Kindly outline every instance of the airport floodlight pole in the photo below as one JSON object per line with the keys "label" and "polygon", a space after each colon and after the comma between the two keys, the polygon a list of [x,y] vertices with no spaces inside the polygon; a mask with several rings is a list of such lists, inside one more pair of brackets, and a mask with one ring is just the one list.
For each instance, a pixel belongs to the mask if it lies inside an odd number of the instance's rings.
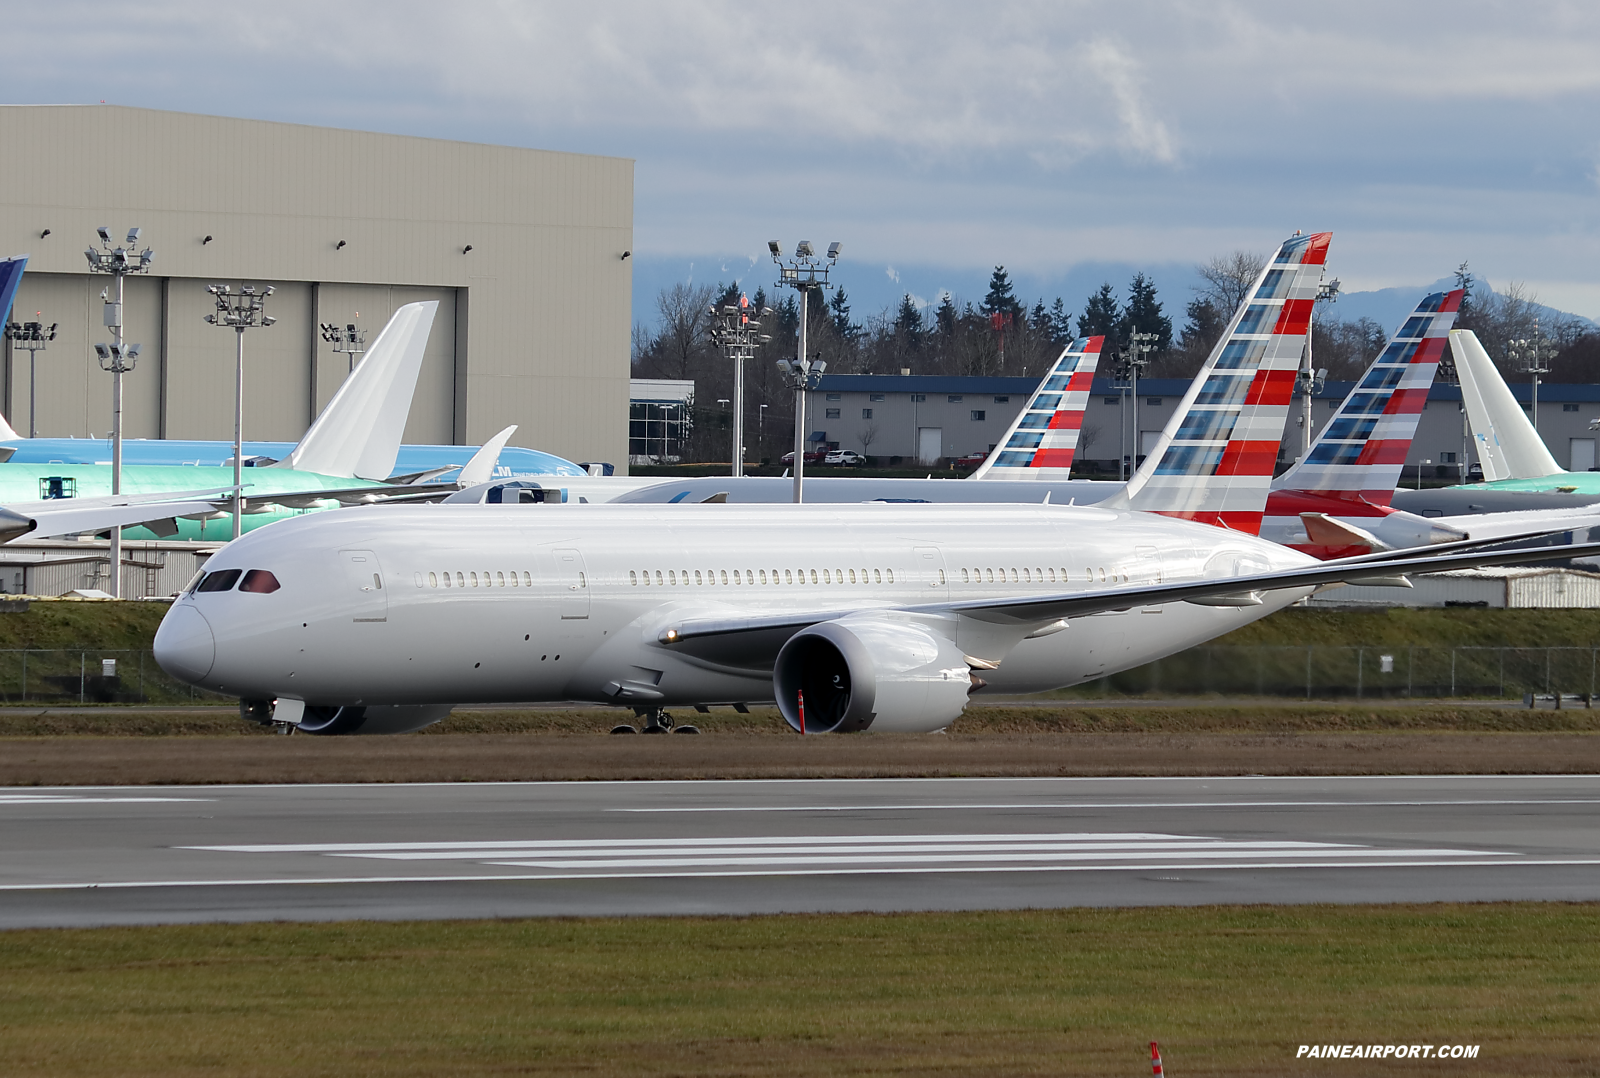
{"label": "airport floodlight pole", "polygon": [[365,352],[365,331],[352,322],[342,328],[332,323],[319,323],[322,339],[334,346],[332,350],[337,354],[349,353],[349,372],[352,374],[357,361],[356,357]]}
{"label": "airport floodlight pole", "polygon": [[803,501],[803,484],[805,433],[805,393],[817,385],[826,367],[825,362],[810,358],[807,348],[809,295],[826,289],[829,283],[829,272],[836,265],[842,245],[838,242],[830,243],[825,259],[817,256],[810,240],[803,240],[798,244],[793,258],[784,259],[778,241],[769,241],[769,252],[780,270],[779,286],[794,287],[800,294],[800,316],[798,334],[797,357],[794,361],[779,360],[779,368],[792,383],[795,393],[795,426],[793,460],[793,500],[797,505]]}
{"label": "airport floodlight pole", "polygon": [[270,327],[277,320],[263,312],[265,300],[275,291],[271,285],[259,291],[254,285],[241,284],[236,294],[228,284],[207,286],[207,290],[215,299],[216,311],[203,319],[209,324],[231,328],[236,331],[236,371],[234,444],[233,459],[235,487],[232,500],[232,537],[238,539],[242,533],[243,492],[242,467],[242,424],[244,369],[244,337],[246,329]]}
{"label": "airport floodlight pole", "polygon": [[[115,284],[114,301],[103,290],[104,325],[112,330],[113,341],[109,346],[97,344],[95,348],[102,369],[113,373],[112,495],[121,494],[123,374],[133,370],[141,345],[125,346],[123,315],[125,277],[130,273],[147,273],[154,254],[148,246],[141,252],[135,251],[142,230],[136,226],[127,231],[125,245],[114,246],[108,227],[102,226],[96,229],[101,248],[89,247],[85,252],[90,271],[111,274]],[[109,532],[110,592],[114,598],[121,598],[121,527],[112,527]]]}
{"label": "airport floodlight pole", "polygon": [[739,477],[744,474],[744,361],[753,358],[756,345],[770,343],[771,337],[760,333],[761,323],[752,314],[764,317],[772,314],[771,308],[763,308],[758,312],[752,311],[747,296],[741,294],[737,305],[711,306],[711,339],[718,345],[724,356],[734,362],[732,476]]}
{"label": "airport floodlight pole", "polygon": [[1541,375],[1550,372],[1548,357],[1549,347],[1553,342],[1540,333],[1537,319],[1535,318],[1533,336],[1507,341],[1507,357],[1515,364],[1518,372],[1530,375],[1532,398],[1531,418],[1536,431],[1538,420],[1538,392]]}
{"label": "airport floodlight pole", "polygon": [[1139,406],[1138,389],[1138,380],[1150,362],[1149,353],[1154,350],[1158,336],[1153,333],[1140,333],[1135,325],[1130,335],[1127,359],[1131,379],[1133,442],[1130,458],[1131,469],[1138,469],[1141,437],[1138,417]]}
{"label": "airport floodlight pole", "polygon": [[1308,321],[1304,350],[1304,362],[1296,378],[1297,388],[1302,400],[1302,456],[1309,452],[1312,440],[1313,417],[1312,408],[1313,395],[1324,388],[1328,373],[1326,369],[1318,369],[1314,367],[1312,342],[1316,304],[1336,302],[1341,286],[1339,278],[1328,282],[1320,283],[1313,301],[1312,316]]}
{"label": "airport floodlight pole", "polygon": [[46,327],[40,321],[22,323],[9,323],[5,328],[5,334],[14,347],[30,351],[30,407],[29,438],[37,438],[36,409],[36,352],[46,349],[48,343],[56,338],[57,324],[53,323]]}

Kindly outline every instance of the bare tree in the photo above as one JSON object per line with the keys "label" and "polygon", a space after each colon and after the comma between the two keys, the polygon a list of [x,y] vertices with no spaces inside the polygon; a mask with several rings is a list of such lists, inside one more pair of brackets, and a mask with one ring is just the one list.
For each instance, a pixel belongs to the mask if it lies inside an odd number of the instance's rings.
{"label": "bare tree", "polygon": [[1196,267],[1196,271],[1205,283],[1205,287],[1196,289],[1202,298],[1211,302],[1218,310],[1224,320],[1230,318],[1248,296],[1252,287],[1266,265],[1267,255],[1238,250],[1227,256],[1216,256]]}
{"label": "bare tree", "polygon": [[660,330],[655,340],[654,352],[659,369],[678,379],[692,379],[699,361],[703,359],[709,346],[710,307],[716,291],[713,286],[676,283],[658,294],[657,305],[660,318]]}
{"label": "bare tree", "polygon": [[869,424],[858,431],[858,437],[862,445],[864,455],[870,449],[870,445],[877,439],[878,431],[876,424]]}

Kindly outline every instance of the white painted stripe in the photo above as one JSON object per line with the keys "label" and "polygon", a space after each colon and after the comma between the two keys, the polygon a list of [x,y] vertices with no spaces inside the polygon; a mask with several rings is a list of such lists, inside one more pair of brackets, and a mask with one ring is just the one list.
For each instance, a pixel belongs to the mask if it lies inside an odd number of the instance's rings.
{"label": "white painted stripe", "polygon": [[1540,799],[1377,800],[1283,800],[1209,801],[994,803],[920,803],[833,805],[613,807],[603,811],[636,813],[786,812],[824,812],[954,810],[1081,809],[1236,808],[1281,807],[1403,807],[1505,805],[1598,805],[1600,798]]}
{"label": "white painted stripe", "polygon": [[[737,856],[822,854],[915,853],[944,856],[963,852],[1002,853],[1019,856],[1050,852],[1073,851],[1094,855],[1128,851],[1180,853],[1189,850],[1228,850],[1233,852],[1331,849],[1366,850],[1360,845],[1286,841],[1248,841],[1196,840],[1192,842],[1113,843],[923,843],[911,842],[876,845],[770,845],[748,846],[716,843],[667,851],[647,842],[635,842],[629,847],[580,847],[548,851],[568,856],[606,857],[675,855],[687,857],[715,853]],[[393,860],[471,859],[498,860],[528,856],[541,851],[524,848],[450,849],[429,851],[327,852],[328,856]]]}
{"label": "white painted stripe", "polygon": [[1572,867],[1600,866],[1600,858],[1568,858],[1562,859],[1494,860],[1439,860],[1347,862],[1270,862],[1258,861],[1200,864],[1154,860],[1140,864],[1092,865],[1073,864],[927,867],[892,867],[826,870],[679,872],[488,874],[457,875],[308,877],[116,881],[90,881],[17,884],[0,884],[0,892],[10,891],[155,889],[196,887],[338,885],[365,884],[560,881],[641,878],[716,878],[835,875],[971,874],[1066,872],[1121,872],[1175,870],[1204,871],[1379,868]]}
{"label": "white painted stripe", "polygon": [[[666,838],[650,841],[651,846],[699,847],[709,845],[768,844],[802,845],[811,844],[862,844],[916,841],[922,842],[1093,841],[1124,843],[1134,841],[1160,841],[1167,842],[1206,841],[1204,837],[1151,833],[1122,833],[1041,833],[897,835],[891,836],[777,836]],[[565,849],[585,847],[635,847],[643,844],[639,838],[597,839],[383,843],[274,844],[176,847],[182,849],[224,852],[340,852],[401,850],[534,849],[542,848]]]}
{"label": "white painted stripe", "polygon": [[206,798],[163,797],[103,797],[85,796],[0,794],[0,805],[98,803],[150,803],[211,801],[216,799]]}
{"label": "white painted stripe", "polygon": [[[1022,857],[1006,853],[969,853],[942,857],[921,855],[733,857],[709,857],[693,856],[590,859],[493,861],[511,867],[566,868],[640,868],[816,865],[925,865],[1014,863],[1021,867],[1037,864],[1080,862],[1110,862],[1147,859],[1154,853],[1176,860],[1236,859],[1247,851],[1225,850],[1095,852],[1034,854]],[[1473,851],[1442,849],[1318,849],[1292,851],[1298,858],[1401,857],[1455,858],[1514,857],[1518,855],[1494,851]],[[1258,862],[1265,866],[1274,862],[1264,859]]]}

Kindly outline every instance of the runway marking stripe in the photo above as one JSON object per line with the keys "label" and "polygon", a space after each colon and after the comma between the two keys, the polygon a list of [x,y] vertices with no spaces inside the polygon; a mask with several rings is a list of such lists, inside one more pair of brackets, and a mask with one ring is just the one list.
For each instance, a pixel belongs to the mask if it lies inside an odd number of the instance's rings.
{"label": "runway marking stripe", "polygon": [[1116,802],[980,803],[843,805],[650,807],[613,807],[603,811],[627,813],[790,812],[820,811],[825,812],[943,810],[1096,809],[1141,808],[1310,807],[1407,807],[1509,805],[1585,805],[1600,804],[1600,798],[1572,799],[1470,799],[1448,800],[1318,801],[1300,800],[1274,801]]}
{"label": "runway marking stripe", "polygon": [[724,872],[669,873],[509,874],[360,877],[307,877],[259,879],[127,881],[0,884],[0,891],[107,890],[196,887],[449,883],[482,882],[521,882],[642,878],[727,878],[756,876],[864,875],[923,874],[934,872],[953,874],[987,874],[1025,872],[1068,872],[1194,870],[1218,871],[1229,870],[1360,868],[1569,867],[1600,866],[1600,858],[1577,859],[1481,860],[1470,861],[1444,860],[1350,862],[1333,865],[1326,862],[1251,862],[1204,864],[1153,861],[1145,864],[1091,865],[1070,864],[945,867],[934,869],[919,867],[893,867],[826,870],[801,869]]}
{"label": "runway marking stripe", "polygon": [[[1280,840],[1231,842],[1204,839],[1189,841],[1118,843],[1030,842],[1006,843],[920,843],[914,841],[866,845],[766,845],[756,846],[711,844],[667,851],[648,843],[634,843],[627,847],[588,848],[583,846],[547,851],[571,856],[578,855],[593,857],[659,856],[669,852],[676,856],[696,856],[717,851],[731,855],[849,853],[909,853],[1004,852],[1010,854],[1064,851],[1095,853],[1124,851],[1245,850],[1278,851],[1300,849],[1334,849],[1363,850],[1369,848],[1357,845]],[[542,851],[508,846],[504,848],[424,851],[324,851],[328,856],[393,860],[486,859],[522,857]]]}
{"label": "runway marking stripe", "polygon": [[[572,860],[525,860],[488,862],[515,867],[569,868],[656,868],[712,866],[920,864],[929,865],[1009,862],[1019,868],[1030,868],[1033,862],[1112,861],[1148,858],[1153,851],[1119,851],[1102,853],[1072,852],[1036,854],[1023,858],[1003,853],[968,853],[943,857],[907,855],[762,857],[730,857],[620,858]],[[1442,849],[1362,850],[1331,849],[1327,850],[1295,850],[1295,856],[1329,858],[1352,857],[1483,857],[1483,852]],[[1178,855],[1188,861],[1240,856],[1240,850],[1184,851]],[[1272,861],[1259,861],[1260,867],[1272,867]],[[1494,855],[1512,857],[1517,855],[1490,852]]]}
{"label": "runway marking stripe", "polygon": [[149,805],[155,801],[213,801],[217,798],[203,797],[69,797],[47,793],[41,797],[35,793],[0,793],[0,805]]}
{"label": "runway marking stripe", "polygon": [[652,847],[754,844],[785,845],[825,844],[865,844],[891,842],[948,842],[1097,841],[1110,842],[1153,841],[1174,842],[1221,841],[1203,836],[1119,832],[1115,833],[1039,833],[899,835],[879,836],[775,836],[669,838],[642,840],[638,838],[614,839],[532,840],[384,843],[269,844],[177,847],[183,849],[229,852],[319,852],[536,849],[542,848],[565,849],[588,847]]}

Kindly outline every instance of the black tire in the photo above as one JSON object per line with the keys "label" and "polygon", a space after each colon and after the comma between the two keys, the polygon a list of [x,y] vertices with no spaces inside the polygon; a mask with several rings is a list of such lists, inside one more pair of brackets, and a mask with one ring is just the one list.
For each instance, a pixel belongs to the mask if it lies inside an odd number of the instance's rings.
{"label": "black tire", "polygon": [[321,736],[342,736],[356,733],[365,722],[367,710],[363,707],[341,706],[319,706],[307,705],[298,728],[302,733]]}
{"label": "black tire", "polygon": [[678,734],[698,735],[700,731],[695,725],[681,725],[674,728],[672,732]]}
{"label": "black tire", "polygon": [[638,732],[634,726],[627,724],[619,724],[611,729],[610,733],[613,735],[626,735],[635,734]]}

